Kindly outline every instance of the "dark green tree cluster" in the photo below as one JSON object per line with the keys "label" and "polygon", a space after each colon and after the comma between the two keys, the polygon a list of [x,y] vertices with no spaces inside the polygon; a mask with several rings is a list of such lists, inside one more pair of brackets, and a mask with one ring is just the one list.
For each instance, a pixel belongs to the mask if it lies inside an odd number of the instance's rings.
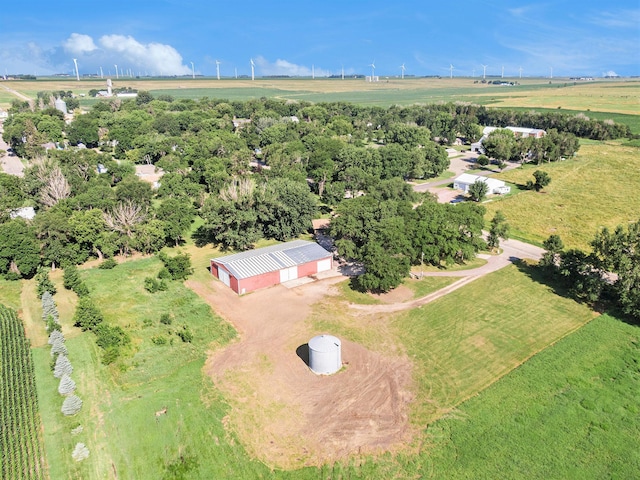
{"label": "dark green tree cluster", "polygon": [[546,135],[540,138],[528,137],[516,137],[511,130],[499,128],[489,134],[482,144],[487,156],[500,161],[518,161],[539,164],[547,162],[553,162],[563,159],[572,158],[579,148],[578,138],[571,133],[561,132],[554,129],[548,131]]}
{"label": "dark green tree cluster", "polygon": [[612,233],[607,227],[599,231],[591,242],[592,252],[588,253],[577,249],[565,250],[561,240],[557,235],[552,235],[545,243],[546,252],[539,264],[543,271],[565,285],[573,296],[593,304],[600,303],[616,305],[626,314],[640,321],[640,220],[627,226],[618,226]]}
{"label": "dark green tree cluster", "polygon": [[484,208],[473,204],[452,205],[426,201],[414,209],[411,201],[379,198],[373,194],[343,201],[337,208],[331,223],[330,234],[334,237],[338,253],[348,259],[360,262],[366,271],[355,280],[356,285],[364,290],[385,292],[396,287],[408,276],[411,266],[423,261],[436,265],[461,263],[472,258],[485,244],[481,236],[483,224]]}

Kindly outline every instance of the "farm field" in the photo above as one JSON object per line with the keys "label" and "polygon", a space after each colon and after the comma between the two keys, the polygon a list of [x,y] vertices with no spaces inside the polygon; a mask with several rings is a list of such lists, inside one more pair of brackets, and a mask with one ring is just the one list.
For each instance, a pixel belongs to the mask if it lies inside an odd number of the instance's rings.
{"label": "farm field", "polygon": [[490,220],[498,209],[502,211],[511,227],[513,236],[532,243],[540,244],[553,233],[559,235],[568,248],[588,249],[588,244],[600,228],[605,226],[611,229],[639,219],[637,193],[640,186],[640,166],[637,148],[622,146],[614,142],[598,143],[583,143],[575,159],[541,165],[529,165],[502,173],[495,177],[523,188],[527,180],[533,179],[532,173],[538,169],[548,172],[552,182],[540,192],[524,190],[503,199],[497,198],[483,204],[487,209],[486,220]]}
{"label": "farm field", "polygon": [[[638,114],[637,99],[640,95],[640,81],[627,79],[579,83],[560,78],[551,80],[542,78],[521,80],[512,78],[504,80],[520,81],[521,85],[509,87],[477,83],[471,78],[411,78],[402,80],[392,77],[373,84],[367,83],[362,79],[257,79],[253,81],[245,79],[222,79],[202,78],[192,79],[191,78],[143,79],[121,78],[113,85],[151,91],[153,95],[168,94],[178,98],[198,99],[204,97],[240,100],[263,97],[269,97],[316,102],[325,101],[346,101],[360,104],[385,106],[456,101],[470,102],[495,107],[515,107],[581,110],[627,114]],[[44,79],[35,81],[18,81],[10,83],[10,87],[34,99],[38,91],[70,90],[77,94],[87,94],[90,89],[104,89],[105,80],[94,79],[77,82],[71,79]],[[0,105],[6,108],[13,98],[2,96]],[[96,99],[85,98],[80,101],[85,106],[91,105]]]}

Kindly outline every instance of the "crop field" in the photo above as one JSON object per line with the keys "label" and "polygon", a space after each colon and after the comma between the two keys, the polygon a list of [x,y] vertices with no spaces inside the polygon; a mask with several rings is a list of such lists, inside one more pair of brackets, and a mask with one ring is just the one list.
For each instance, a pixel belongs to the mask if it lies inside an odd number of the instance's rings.
{"label": "crop field", "polygon": [[[168,94],[178,98],[198,99],[204,97],[240,100],[263,97],[269,97],[316,102],[325,101],[344,101],[362,104],[383,106],[456,101],[470,102],[494,107],[515,107],[581,110],[627,114],[639,114],[637,99],[640,95],[640,80],[615,80],[578,83],[565,79],[503,79],[521,82],[516,86],[504,86],[476,83],[479,79],[465,78],[410,78],[402,80],[395,77],[383,78],[377,83],[367,83],[362,79],[257,79],[253,81],[246,79],[229,79],[195,78],[144,79],[124,78],[114,81],[114,87],[128,87],[149,91],[154,94]],[[105,80],[95,79],[76,81],[69,79],[41,79],[43,80],[11,82],[10,87],[34,99],[38,91],[70,90],[77,94],[87,94],[90,89],[105,89]],[[8,106],[12,98],[2,96],[0,100],[0,106]],[[97,100],[84,97],[82,104],[88,106]]]}
{"label": "crop field", "polygon": [[602,226],[614,229],[618,225],[625,225],[640,218],[638,191],[640,187],[640,174],[638,148],[626,147],[613,142],[601,143],[583,143],[575,159],[537,166],[529,165],[502,173],[496,177],[523,188],[527,180],[532,180],[534,171],[538,169],[548,172],[552,182],[540,192],[524,190],[515,195],[483,203],[487,210],[486,220],[491,219],[497,209],[505,214],[514,236],[539,245],[552,234],[558,234],[568,248],[588,249],[588,244]]}

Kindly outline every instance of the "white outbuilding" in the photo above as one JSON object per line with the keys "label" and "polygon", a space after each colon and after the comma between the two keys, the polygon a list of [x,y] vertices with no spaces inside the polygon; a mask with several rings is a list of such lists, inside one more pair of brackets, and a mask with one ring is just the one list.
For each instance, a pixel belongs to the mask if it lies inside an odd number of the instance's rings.
{"label": "white outbuilding", "polygon": [[328,375],[335,373],[342,367],[341,352],[341,343],[339,339],[331,335],[319,335],[314,337],[308,342],[309,356],[309,367],[315,374]]}
{"label": "white outbuilding", "polygon": [[504,181],[488,177],[464,173],[454,179],[453,187],[462,191],[468,194],[470,186],[479,181],[486,183],[488,187],[488,194],[506,194],[510,192],[510,186],[506,185]]}

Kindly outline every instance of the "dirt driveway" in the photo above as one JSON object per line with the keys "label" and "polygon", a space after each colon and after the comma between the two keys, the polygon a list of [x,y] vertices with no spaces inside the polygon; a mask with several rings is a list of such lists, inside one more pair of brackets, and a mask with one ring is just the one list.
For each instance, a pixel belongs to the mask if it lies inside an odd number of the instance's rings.
{"label": "dirt driveway", "polygon": [[239,297],[220,282],[213,280],[205,284],[189,280],[186,285],[207,301],[218,314],[232,323],[240,335],[240,340],[211,354],[205,363],[205,370],[230,403],[231,409],[227,419],[230,429],[236,432],[251,455],[274,467],[289,468],[304,465],[320,465],[353,455],[376,453],[393,449],[412,437],[408,420],[408,406],[413,397],[411,363],[406,356],[375,352],[342,337],[342,356],[345,367],[333,376],[319,376],[311,372],[305,362],[308,354],[307,341],[317,334],[328,333],[314,330],[308,319],[312,312],[312,306],[334,292],[333,285],[345,277],[333,277],[289,289],[281,285]]}

